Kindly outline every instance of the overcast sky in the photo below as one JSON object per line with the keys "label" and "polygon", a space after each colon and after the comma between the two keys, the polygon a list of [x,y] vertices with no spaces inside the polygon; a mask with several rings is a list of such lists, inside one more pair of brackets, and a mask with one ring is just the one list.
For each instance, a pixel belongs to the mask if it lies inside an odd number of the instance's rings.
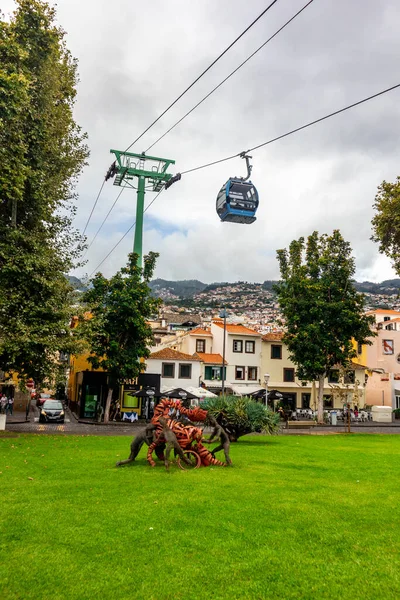
{"label": "overcast sky", "polygon": [[[145,215],[144,250],[160,252],[156,275],[168,279],[199,279],[205,282],[245,280],[256,281],[279,278],[276,249],[288,246],[291,240],[313,232],[330,233],[337,227],[352,245],[356,259],[358,280],[378,281],[395,276],[387,259],[378,255],[377,245],[370,241],[372,208],[377,186],[384,179],[393,181],[399,173],[399,146],[400,89],[254,152],[252,180],[259,190],[260,204],[255,224],[247,225],[221,223],[215,212],[215,197],[229,176],[245,175],[245,162],[238,158],[188,175],[161,195]],[[316,0],[293,22],[180,125],[151,150],[154,155],[175,159],[174,173],[242,151],[400,82],[398,63],[400,40],[398,29],[400,7],[397,0]],[[120,1],[114,5],[107,0],[58,0],[58,21],[67,32],[67,45],[79,62],[80,80],[75,118],[89,135],[90,162],[79,182],[79,201],[76,225],[83,229],[111,159],[109,148],[125,149],[270,2],[266,0],[184,0]],[[304,5],[306,0],[279,0],[212,70],[138,142],[132,150],[140,153]],[[87,254],[88,264],[74,274],[90,274],[135,220],[136,192],[125,190],[106,224]],[[119,191],[110,181],[105,186],[87,231],[89,243]],[[100,268],[108,277],[124,264],[133,244],[133,230]],[[4,12],[14,9],[12,0],[2,0]],[[146,205],[155,194],[147,193]]]}

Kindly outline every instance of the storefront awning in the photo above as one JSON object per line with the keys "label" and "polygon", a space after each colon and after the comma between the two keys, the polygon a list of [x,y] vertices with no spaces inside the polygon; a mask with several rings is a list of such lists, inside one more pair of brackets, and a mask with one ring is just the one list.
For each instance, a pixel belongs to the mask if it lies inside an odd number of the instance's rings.
{"label": "storefront awning", "polygon": [[240,385],[230,384],[230,386],[235,394],[243,396],[248,396],[260,390],[260,386],[258,385]]}

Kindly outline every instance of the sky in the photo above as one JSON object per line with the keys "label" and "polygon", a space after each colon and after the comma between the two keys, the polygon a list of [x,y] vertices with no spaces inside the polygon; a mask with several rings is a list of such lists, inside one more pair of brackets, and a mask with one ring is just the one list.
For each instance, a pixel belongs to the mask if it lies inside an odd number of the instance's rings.
{"label": "sky", "polygon": [[[260,204],[254,225],[221,223],[215,211],[216,194],[229,177],[246,175],[245,162],[239,158],[188,174],[161,195],[145,214],[143,250],[159,252],[155,276],[167,279],[198,279],[204,282],[245,280],[259,282],[280,277],[275,250],[289,246],[291,241],[317,230],[320,234],[339,229],[351,244],[356,261],[356,280],[380,281],[396,276],[387,258],[379,255],[377,244],[370,241],[374,199],[378,186],[383,180],[394,181],[399,172],[399,148],[400,88],[335,117],[253,152],[252,180],[259,192]],[[226,83],[150,151],[152,155],[175,159],[170,173],[183,171],[245,150],[400,82],[398,70],[400,6],[396,0],[314,0],[311,5]],[[78,184],[76,228],[83,230],[111,160],[110,148],[124,149],[263,11],[269,0],[177,0],[144,2],[121,0],[112,6],[108,0],[57,0],[57,20],[67,33],[67,46],[79,62],[80,81],[74,117],[87,133],[91,156]],[[131,149],[141,153],[301,8],[307,0],[279,0],[213,68]],[[136,219],[136,192],[125,189],[100,234],[86,254],[87,264],[74,272],[76,276],[90,275]],[[89,244],[121,188],[106,182],[86,232]],[[108,277],[124,265],[133,245],[133,229],[99,269]],[[2,0],[3,12],[14,10],[13,0]],[[146,193],[147,206],[155,193]]]}

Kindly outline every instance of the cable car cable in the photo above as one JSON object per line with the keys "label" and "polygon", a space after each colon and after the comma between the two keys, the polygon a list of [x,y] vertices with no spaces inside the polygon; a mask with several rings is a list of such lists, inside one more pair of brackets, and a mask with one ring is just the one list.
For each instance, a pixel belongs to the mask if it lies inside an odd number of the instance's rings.
{"label": "cable car cable", "polygon": [[84,255],[82,256],[82,260],[85,257],[90,248],[93,244],[108,218],[115,206],[118,200],[123,192],[125,188],[122,188],[118,195],[117,196],[113,204],[109,210],[107,214],[97,231],[92,240],[86,249]]}
{"label": "cable car cable", "polygon": [[[334,116],[357,106],[382,95],[394,90],[395,89],[400,87],[400,83],[375,94],[370,96],[320,118],[306,124],[267,141],[246,150],[245,153],[253,151],[300,131]],[[240,151],[239,153],[211,162],[189,169],[185,171],[181,171],[181,175],[189,173],[238,157],[242,154]]]}
{"label": "cable car cable", "polygon": [[[341,109],[331,113],[321,118],[304,125],[249,149],[245,151],[245,153],[249,152],[281,139],[306,128],[352,108],[391,91],[400,87],[400,83],[399,83],[376,94],[370,96],[366,98]],[[239,152],[239,153],[196,167],[181,172],[181,175],[189,173],[230,160],[237,157],[240,157],[243,152]],[[90,278],[96,270],[102,265],[120,243],[132,229],[136,222],[135,222],[111,250],[103,260],[89,276]],[[164,187],[154,198],[145,210],[146,211],[155,201],[164,189]]]}
{"label": "cable car cable", "polygon": [[89,223],[93,214],[94,210],[96,206],[102,191],[105,184],[106,180],[104,179],[99,191],[99,192],[96,198],[93,206],[83,231],[82,236],[84,236]]}
{"label": "cable car cable", "polygon": [[[90,279],[93,275],[99,268],[107,259],[123,240],[133,228],[136,223],[136,219],[135,221],[114,246],[106,256],[96,267],[89,276]],[[145,213],[155,201],[164,190],[164,188],[162,188],[144,210],[143,212]]]}
{"label": "cable car cable", "polygon": [[263,16],[267,13],[278,0],[273,0],[247,28],[215,59],[171,104],[143,131],[143,133],[136,138],[126,149],[125,152],[127,151],[140,139],[173,107],[195,84],[218,62],[257,22]]}
{"label": "cable car cable", "polygon": [[148,147],[145,151],[145,154],[168,134],[188,116],[195,110],[218,89],[227,81],[261,50],[263,48],[272,40],[311,4],[315,0],[309,0],[306,5],[305,5],[293,16],[270,37],[250,55],[235,69],[205,96],[191,109],[184,115],[163,134]]}

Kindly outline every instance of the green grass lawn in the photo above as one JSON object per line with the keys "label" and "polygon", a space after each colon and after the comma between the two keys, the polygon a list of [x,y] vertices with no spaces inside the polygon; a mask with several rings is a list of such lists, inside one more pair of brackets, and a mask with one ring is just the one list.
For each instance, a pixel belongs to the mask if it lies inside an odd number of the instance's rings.
{"label": "green grass lawn", "polygon": [[399,494],[400,436],[358,435],[255,437],[243,438],[230,448],[234,468],[204,468],[186,473],[173,466],[168,474],[160,463],[153,469],[146,464],[144,449],[135,464],[115,469],[115,462],[129,455],[129,437],[115,437],[25,435],[13,438],[0,436],[0,598],[4,600],[55,599],[181,600],[293,598],[390,599],[400,598],[400,545]]}

